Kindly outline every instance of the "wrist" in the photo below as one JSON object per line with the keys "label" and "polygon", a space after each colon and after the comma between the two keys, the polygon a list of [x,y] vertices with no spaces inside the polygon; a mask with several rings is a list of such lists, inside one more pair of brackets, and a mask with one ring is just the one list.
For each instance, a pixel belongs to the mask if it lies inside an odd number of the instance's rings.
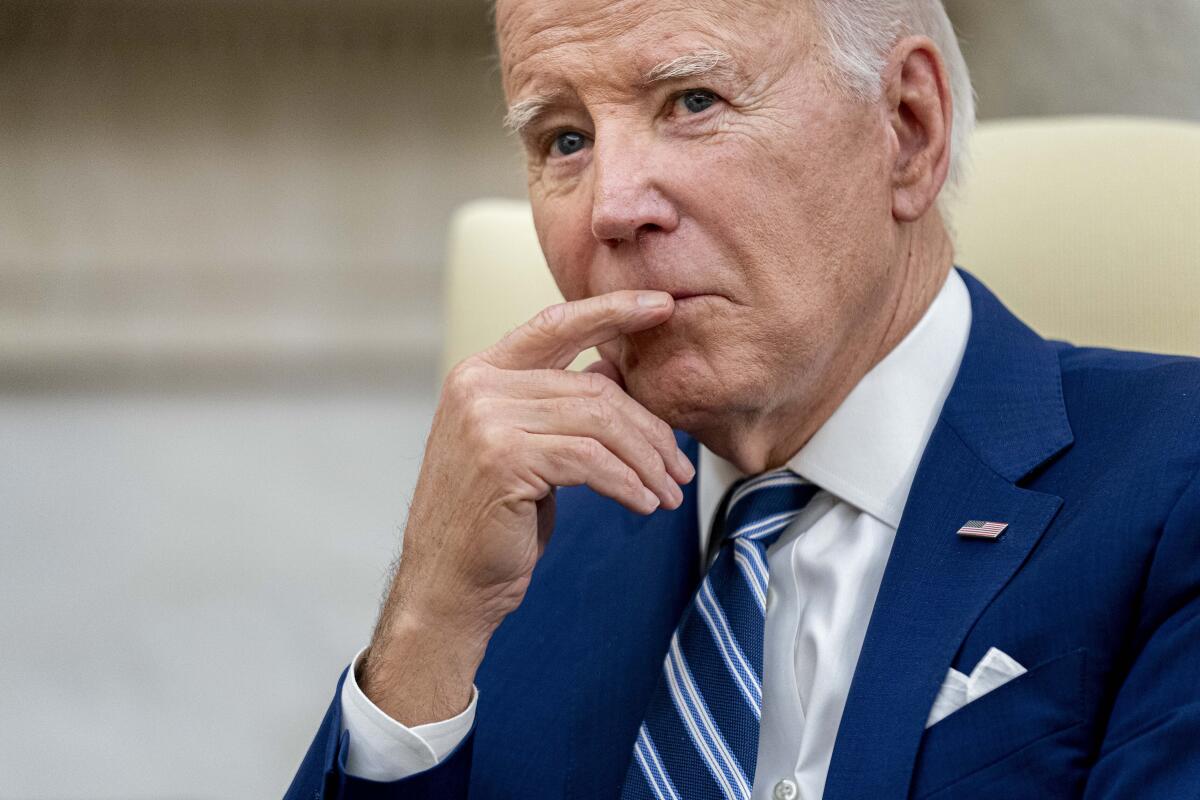
{"label": "wrist", "polygon": [[464,619],[450,615],[414,610],[397,610],[380,637],[387,650],[410,655],[429,654],[445,665],[469,669],[473,673],[482,658],[495,627],[473,618]]}
{"label": "wrist", "polygon": [[400,613],[379,630],[363,656],[356,678],[363,693],[391,718],[409,727],[445,720],[462,712],[469,704],[473,691],[474,678],[490,637],[473,630],[457,627],[445,621]]}

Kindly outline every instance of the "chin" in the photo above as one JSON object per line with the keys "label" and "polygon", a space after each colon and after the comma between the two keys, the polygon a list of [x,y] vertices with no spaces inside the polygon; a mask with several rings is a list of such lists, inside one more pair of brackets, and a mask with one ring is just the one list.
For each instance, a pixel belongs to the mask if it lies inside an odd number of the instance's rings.
{"label": "chin", "polygon": [[723,416],[730,407],[730,384],[720,379],[708,362],[694,349],[649,346],[637,348],[637,358],[626,357],[622,370],[627,392],[650,412],[675,428],[687,431],[707,428],[713,424],[714,418]]}

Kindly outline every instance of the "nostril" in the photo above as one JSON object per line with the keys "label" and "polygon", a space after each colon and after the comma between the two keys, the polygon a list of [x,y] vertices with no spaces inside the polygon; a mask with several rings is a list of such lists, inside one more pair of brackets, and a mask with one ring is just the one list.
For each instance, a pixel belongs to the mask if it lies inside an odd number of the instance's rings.
{"label": "nostril", "polygon": [[638,243],[642,242],[645,237],[651,234],[659,233],[665,230],[661,225],[654,223],[647,223],[638,227],[635,232],[634,241]]}

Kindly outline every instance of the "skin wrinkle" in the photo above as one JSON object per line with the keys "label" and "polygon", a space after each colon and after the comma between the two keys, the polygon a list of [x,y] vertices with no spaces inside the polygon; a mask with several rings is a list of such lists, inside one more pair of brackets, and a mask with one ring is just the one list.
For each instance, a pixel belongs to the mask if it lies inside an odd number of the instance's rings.
{"label": "skin wrinkle", "polygon": [[[735,63],[731,56],[716,50],[701,50],[679,56],[660,63],[650,68],[642,82],[642,87],[647,88],[657,83],[693,78],[702,84],[707,78],[738,73]],[[519,135],[557,102],[561,102],[562,92],[549,92],[524,99],[513,104],[509,109],[504,119],[504,126],[512,132]]]}
{"label": "skin wrinkle", "polygon": [[[563,22],[563,17],[547,12],[543,21],[527,19],[533,15],[533,8],[513,10],[518,19],[506,25],[509,15],[498,12],[498,38],[500,45],[502,72],[506,93],[513,97],[521,86],[520,73],[505,69],[504,65],[516,62],[505,43],[518,40],[537,51],[547,52],[567,44],[576,39],[585,39],[590,35],[602,38],[611,35],[610,30],[622,27],[627,23],[639,24],[652,14],[652,10],[647,8],[628,10],[624,15],[618,7],[609,8],[597,7],[591,18],[577,16],[568,22]],[[509,29],[519,27],[521,18],[518,12],[524,10],[528,12],[525,16],[532,30],[521,29],[519,37],[509,35]],[[509,85],[509,77],[518,81],[517,85]],[[577,15],[582,14],[587,9],[576,8]]]}
{"label": "skin wrinkle", "polygon": [[[553,4],[532,8],[510,8],[505,4],[504,13],[497,13],[497,28],[503,86],[508,97],[518,97],[533,77],[514,55],[509,31],[517,27],[522,20],[530,21],[531,30],[520,29],[521,45],[530,52],[544,55],[577,42],[592,40],[613,40],[618,43],[632,31],[636,31],[656,19],[678,13],[689,13],[698,24],[693,32],[718,38],[722,31],[726,31],[754,5],[769,7],[776,4],[765,3],[745,4],[730,9],[728,13],[718,13],[719,9],[705,8],[703,4],[662,2],[646,4],[637,0],[620,0],[616,3],[600,4],[591,9],[576,5],[569,10],[577,16],[565,23],[565,15]],[[598,52],[590,63],[576,66],[593,67],[603,74],[611,63]],[[663,41],[669,41],[671,34],[666,34]],[[539,24],[537,12],[544,18]]]}
{"label": "skin wrinkle", "polygon": [[[572,154],[528,152],[528,181],[537,232],[553,276],[568,301],[628,287],[708,294],[682,303],[664,324],[602,345],[600,354],[618,366],[630,395],[674,427],[682,428],[748,473],[783,464],[834,410],[863,375],[911,329],[940,287],[952,261],[952,248],[933,203],[944,179],[947,146],[942,135],[928,135],[923,126],[940,118],[936,82],[924,67],[885,74],[904,89],[870,102],[848,97],[825,80],[822,39],[805,5],[763,2],[756,11],[735,0],[700,0],[687,4],[631,0],[500,0],[497,14],[503,85],[516,110],[536,95],[557,90],[556,105],[537,130],[575,130],[585,137],[584,149]],[[742,75],[671,79],[669,87],[712,89],[718,100],[702,114],[689,114],[661,86],[646,86],[649,70],[700,69],[694,57],[706,51],[727,54]]]}

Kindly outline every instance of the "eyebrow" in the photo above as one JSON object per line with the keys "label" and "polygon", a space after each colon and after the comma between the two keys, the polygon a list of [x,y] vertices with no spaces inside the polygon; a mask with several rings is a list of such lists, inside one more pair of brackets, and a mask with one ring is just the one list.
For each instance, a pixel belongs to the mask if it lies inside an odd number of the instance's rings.
{"label": "eyebrow", "polygon": [[504,118],[504,127],[514,134],[520,135],[561,99],[563,92],[556,92],[545,94],[540,94],[517,102],[510,106]]}
{"label": "eyebrow", "polygon": [[[698,50],[659,63],[649,69],[640,83],[640,88],[647,88],[656,84],[688,78],[715,77],[726,78],[735,77],[740,74],[735,61],[730,55],[718,50]],[[564,92],[557,91],[538,95],[516,102],[509,107],[503,121],[504,127],[514,134],[520,135],[557,103],[561,102]]]}
{"label": "eyebrow", "polygon": [[682,55],[656,65],[647,72],[643,84],[648,86],[657,83],[684,78],[701,77],[715,75],[730,77],[737,75],[736,62],[730,55],[718,50],[702,50]]}

